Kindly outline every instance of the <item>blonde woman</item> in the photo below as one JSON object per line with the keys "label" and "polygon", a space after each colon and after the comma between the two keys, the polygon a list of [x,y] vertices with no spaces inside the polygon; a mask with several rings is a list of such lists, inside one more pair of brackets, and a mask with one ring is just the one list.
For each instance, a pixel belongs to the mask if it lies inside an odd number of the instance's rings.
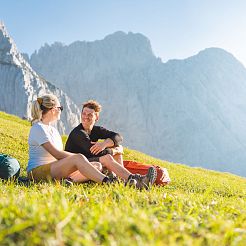
{"label": "blonde woman", "polygon": [[[27,170],[29,178],[36,180],[59,179],[70,177],[76,172],[80,172],[80,181],[91,180],[99,183],[110,182],[109,178],[99,171],[103,168],[99,162],[92,162],[90,163],[84,155],[71,153],[63,150],[63,146],[60,134],[59,135],[58,131],[50,124],[60,119],[60,115],[63,109],[56,96],[49,94],[38,98],[33,102],[31,114],[32,114],[32,126],[30,132],[28,141],[29,147],[29,158]],[[155,168],[151,168],[146,176],[134,175],[129,172],[125,173],[124,179],[131,184],[136,184],[136,188],[148,188],[149,184],[153,184],[156,177]],[[120,164],[116,163],[114,169],[116,171],[123,168]]]}
{"label": "blonde woman", "polygon": [[63,109],[56,96],[48,94],[38,98],[37,100],[33,102],[31,114],[32,114],[32,125],[28,139],[29,149],[29,158],[27,170],[29,178],[31,178],[35,180],[60,179],[69,177],[72,173],[78,170],[82,174],[88,179],[101,183],[104,182],[109,182],[109,179],[99,171],[101,167],[100,163],[90,163],[82,154],[74,154],[64,151],[63,150],[63,146],[60,134],[59,135],[58,131],[50,124],[60,119],[60,115]]}

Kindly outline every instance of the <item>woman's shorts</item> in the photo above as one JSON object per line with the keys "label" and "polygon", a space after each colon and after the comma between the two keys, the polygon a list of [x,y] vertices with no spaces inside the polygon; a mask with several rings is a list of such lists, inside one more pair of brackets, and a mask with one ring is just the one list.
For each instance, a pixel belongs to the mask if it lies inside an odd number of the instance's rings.
{"label": "woman's shorts", "polygon": [[28,178],[32,180],[37,181],[43,180],[48,181],[52,180],[51,174],[50,170],[51,164],[44,164],[46,165],[42,165],[37,167],[33,169],[29,172],[28,173]]}

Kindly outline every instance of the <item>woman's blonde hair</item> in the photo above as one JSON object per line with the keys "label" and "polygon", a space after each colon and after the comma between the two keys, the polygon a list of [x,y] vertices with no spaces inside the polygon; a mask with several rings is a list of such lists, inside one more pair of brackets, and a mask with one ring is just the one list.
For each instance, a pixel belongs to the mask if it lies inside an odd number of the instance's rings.
{"label": "woman's blonde hair", "polygon": [[43,115],[45,114],[51,109],[57,105],[59,101],[58,100],[56,96],[51,94],[47,94],[37,98],[38,99],[34,101],[32,105],[31,112],[32,119],[31,122],[32,124],[41,120]]}

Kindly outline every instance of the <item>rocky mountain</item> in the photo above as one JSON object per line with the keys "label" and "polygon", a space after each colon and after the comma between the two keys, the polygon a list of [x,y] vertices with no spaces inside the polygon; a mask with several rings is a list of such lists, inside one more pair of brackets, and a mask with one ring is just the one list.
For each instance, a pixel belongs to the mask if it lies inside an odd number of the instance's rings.
{"label": "rocky mountain", "polygon": [[29,119],[31,116],[31,107],[32,101],[36,99],[37,96],[47,93],[55,94],[59,99],[61,103],[65,108],[64,112],[61,117],[62,120],[57,123],[57,126],[61,133],[68,133],[72,128],[78,124],[79,120],[79,111],[76,105],[64,92],[41,77],[34,71],[28,63],[18,51],[14,42],[8,34],[4,25],[0,22],[0,99],[1,97],[0,106],[0,110],[22,117]]}
{"label": "rocky mountain", "polygon": [[39,74],[52,81],[66,92],[78,105],[89,98],[93,98],[101,102],[104,108],[100,123],[123,134],[125,145],[163,159],[198,166],[224,171],[246,176],[246,99],[246,70],[241,63],[226,51],[218,48],[211,48],[203,50],[196,55],[183,60],[172,60],[164,63],[153,54],[149,40],[140,34],[118,32],[94,42],[84,42],[78,41],[68,45],[57,43],[50,45],[46,44],[30,56],[30,63]]}

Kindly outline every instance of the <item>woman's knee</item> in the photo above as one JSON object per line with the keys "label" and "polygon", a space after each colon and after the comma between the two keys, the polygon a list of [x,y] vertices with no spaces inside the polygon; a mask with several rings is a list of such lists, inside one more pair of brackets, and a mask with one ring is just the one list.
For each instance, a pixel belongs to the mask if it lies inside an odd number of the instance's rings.
{"label": "woman's knee", "polygon": [[78,153],[79,154],[75,154],[74,157],[75,160],[81,162],[79,161],[84,161],[82,162],[87,161],[89,160],[82,154]]}

